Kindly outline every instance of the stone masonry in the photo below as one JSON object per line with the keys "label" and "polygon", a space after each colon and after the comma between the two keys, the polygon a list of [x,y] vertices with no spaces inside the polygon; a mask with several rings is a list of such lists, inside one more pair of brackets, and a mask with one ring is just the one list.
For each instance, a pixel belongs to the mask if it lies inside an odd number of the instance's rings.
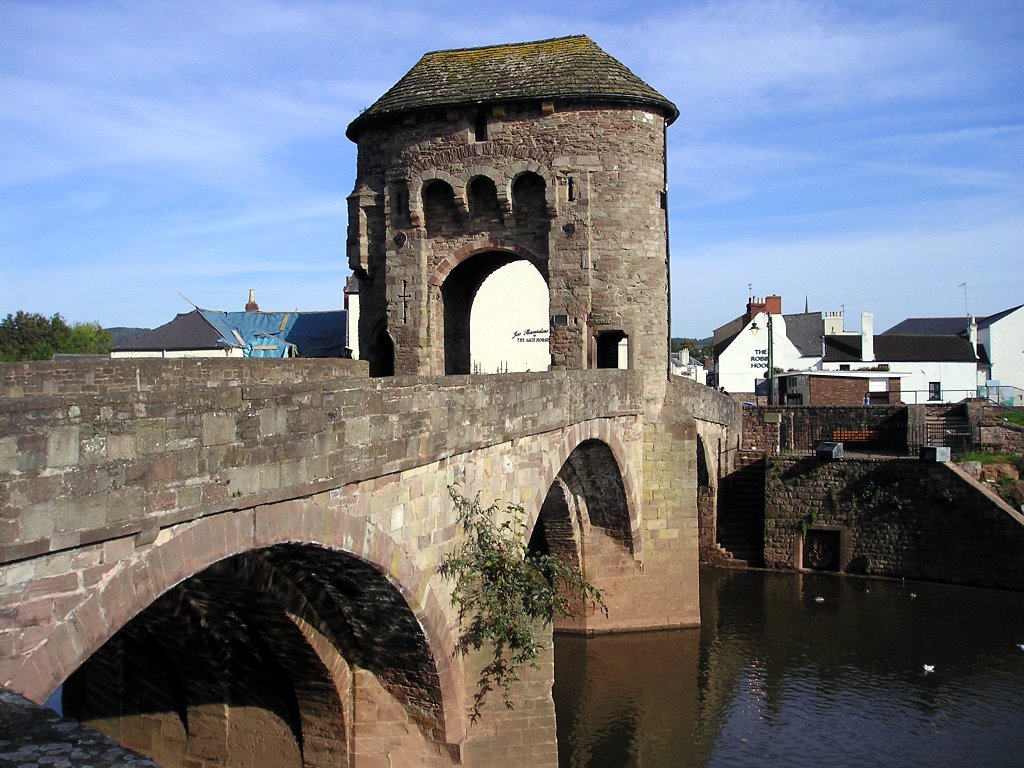
{"label": "stone masonry", "polygon": [[[178,621],[166,628],[150,605],[178,605],[196,618],[182,626],[223,626],[216,634],[234,658],[244,651],[232,628],[244,622],[273,630],[282,647],[259,651],[266,658],[308,658],[316,673],[283,670],[297,685],[298,720],[261,721],[258,731],[279,744],[317,724],[325,690],[330,702],[350,731],[318,741],[305,737],[307,764],[328,764],[342,753],[356,766],[385,751],[415,755],[419,764],[500,764],[529,738],[542,765],[555,763],[549,670],[524,679],[517,696],[524,708],[488,714],[490,726],[470,730],[464,716],[475,679],[452,657],[456,624],[435,568],[456,535],[447,486],[457,483],[468,492],[523,505],[531,528],[554,513],[544,511],[552,483],[565,483],[582,543],[585,573],[606,591],[611,613],[585,616],[566,629],[589,632],[697,623],[694,412],[709,426],[730,419],[714,392],[685,383],[665,389],[666,412],[653,423],[645,415],[644,375],[628,371],[585,371],[486,377],[368,379],[350,375],[354,362],[337,360],[338,378],[327,377],[323,361],[260,361],[260,377],[238,361],[202,362],[219,387],[192,380],[195,361],[161,361],[158,384],[151,360],[76,365],[77,378],[54,376],[48,394],[26,394],[44,379],[33,366],[0,367],[6,388],[22,396],[0,399],[0,683],[40,702],[116,635],[122,651],[86,668],[93,685],[75,699],[84,718],[148,754],[203,756],[204,764],[223,765],[223,751],[257,726],[244,717],[190,704],[186,731],[145,711],[111,714],[96,690],[118,691],[129,661],[181,629]],[[342,624],[316,587],[287,587],[329,578],[334,585],[351,582]],[[205,665],[194,644],[211,642],[191,629],[167,652]],[[345,703],[354,697],[371,701],[379,719],[364,721],[367,709]],[[246,694],[267,713],[276,710],[263,691]],[[612,505],[594,488],[621,488]],[[381,600],[395,603],[382,627]],[[218,679],[231,668],[215,667],[202,674]],[[375,637],[406,639],[380,648]],[[93,394],[100,378],[109,392]]]}
{"label": "stone masonry", "polygon": [[805,531],[828,530],[841,532],[841,552],[835,566],[839,571],[908,578],[1024,590],[1024,517],[953,464],[924,462],[913,459],[847,458],[841,461],[822,461],[813,457],[770,458],[766,475],[765,563],[768,567],[792,569],[801,567]]}

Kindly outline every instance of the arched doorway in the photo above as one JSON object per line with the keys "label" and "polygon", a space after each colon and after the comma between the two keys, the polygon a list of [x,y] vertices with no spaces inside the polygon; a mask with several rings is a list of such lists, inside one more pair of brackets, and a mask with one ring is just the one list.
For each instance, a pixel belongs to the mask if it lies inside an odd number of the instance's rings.
{"label": "arched doorway", "polygon": [[369,362],[369,376],[374,377],[380,377],[393,376],[395,369],[395,349],[393,340],[387,330],[386,326],[382,321],[372,335],[367,354],[367,358]]}
{"label": "arched doorway", "polygon": [[477,292],[470,311],[470,347],[471,369],[473,373],[486,373],[548,370],[550,363],[548,314],[549,297],[547,284],[533,265],[523,259],[500,267],[484,280]]}
{"label": "arched doorway", "polygon": [[[476,254],[457,265],[447,276],[441,286],[444,326],[444,362],[446,375],[473,373],[474,328],[483,336],[476,345],[477,352],[486,363],[481,372],[492,372],[488,367],[496,368],[502,364],[501,358],[483,351],[488,345],[497,350],[496,343],[508,330],[539,331],[531,336],[546,338],[548,325],[547,310],[548,292],[546,278],[535,266],[515,253],[495,250]],[[490,288],[484,294],[498,302],[495,306],[486,301],[476,302],[486,282]],[[515,314],[516,308],[526,310],[526,297],[530,297],[526,323]],[[548,344],[543,342],[522,342],[523,344],[548,350]],[[531,358],[527,358],[519,369],[524,371],[531,365],[541,366]],[[492,278],[496,281],[492,292],[489,285]],[[506,274],[504,268],[512,266],[512,271]],[[504,341],[511,342],[511,333]]]}

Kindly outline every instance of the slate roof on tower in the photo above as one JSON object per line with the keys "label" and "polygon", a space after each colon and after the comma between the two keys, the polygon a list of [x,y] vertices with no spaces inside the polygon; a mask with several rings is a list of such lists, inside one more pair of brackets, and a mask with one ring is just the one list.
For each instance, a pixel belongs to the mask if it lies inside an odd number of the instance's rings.
{"label": "slate roof on tower", "polygon": [[462,49],[436,51],[425,54],[404,77],[350,124],[345,134],[354,141],[367,124],[403,113],[445,107],[473,106],[488,103],[534,100],[575,100],[628,102],[651,106],[662,112],[670,124],[678,115],[678,110],[672,102],[648,85],[620,62],[605,52],[585,34],[538,41]]}

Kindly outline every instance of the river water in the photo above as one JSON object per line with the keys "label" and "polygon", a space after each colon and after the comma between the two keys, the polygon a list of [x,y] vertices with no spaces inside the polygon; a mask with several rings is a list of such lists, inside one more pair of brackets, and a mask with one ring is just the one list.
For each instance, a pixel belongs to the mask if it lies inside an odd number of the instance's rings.
{"label": "river water", "polygon": [[813,766],[844,768],[926,766],[930,768],[1024,766],[1024,594],[922,583],[821,575],[711,569],[701,572],[702,628],[586,638],[558,635],[555,644],[555,695],[561,768]]}

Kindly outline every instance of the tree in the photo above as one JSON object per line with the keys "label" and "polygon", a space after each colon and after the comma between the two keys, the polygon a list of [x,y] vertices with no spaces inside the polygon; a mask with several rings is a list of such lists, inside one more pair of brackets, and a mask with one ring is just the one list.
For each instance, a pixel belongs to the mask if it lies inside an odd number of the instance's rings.
{"label": "tree", "polygon": [[490,645],[491,659],[481,672],[470,713],[471,722],[478,721],[488,693],[496,687],[500,689],[504,704],[511,710],[511,686],[518,679],[517,670],[524,663],[535,664],[542,647],[536,633],[537,625],[550,626],[556,616],[569,617],[571,600],[590,601],[607,613],[599,590],[586,581],[575,564],[551,555],[528,550],[523,507],[509,504],[502,510],[497,502],[484,509],[478,496],[468,500],[453,486],[448,490],[457,511],[457,521],[464,534],[462,543],[444,558],[438,569],[440,576],[455,581],[451,601],[458,611],[461,629],[456,648],[461,655]]}
{"label": "tree", "polygon": [[67,340],[59,352],[78,354],[108,354],[112,347],[112,335],[100,327],[98,323],[77,323],[71,327]]}
{"label": "tree", "polygon": [[0,323],[0,362],[51,359],[55,353],[107,354],[112,346],[111,336],[96,323],[77,323],[70,327],[59,313],[48,318],[41,314],[19,311],[15,314],[9,314]]}

